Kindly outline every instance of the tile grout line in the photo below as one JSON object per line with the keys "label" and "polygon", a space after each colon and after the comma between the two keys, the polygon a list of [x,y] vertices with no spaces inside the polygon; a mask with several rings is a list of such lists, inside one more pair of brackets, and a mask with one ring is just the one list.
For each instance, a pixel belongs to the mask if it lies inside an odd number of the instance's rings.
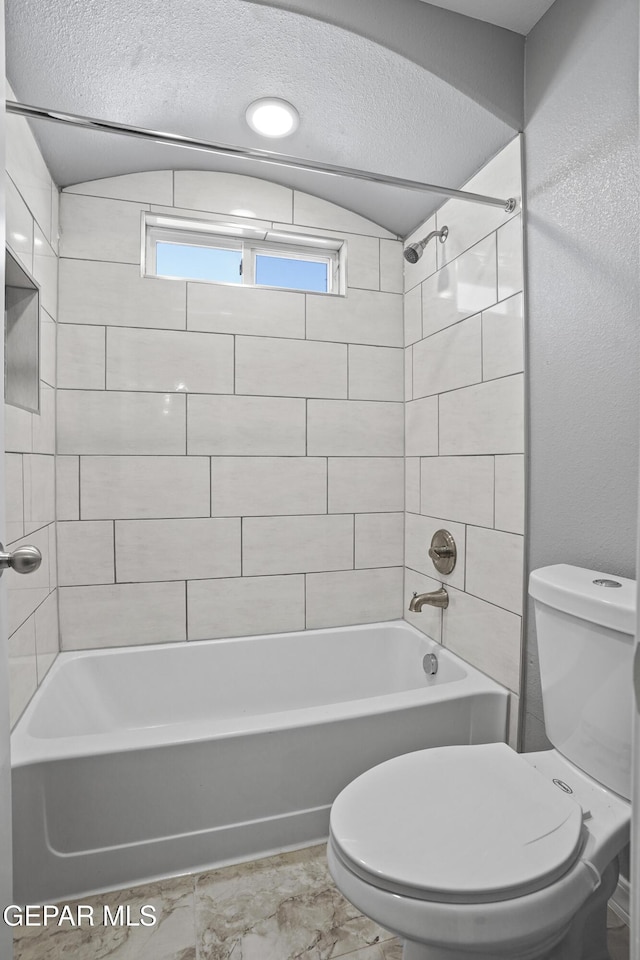
{"label": "tile grout line", "polygon": [[[522,612],[515,612],[512,610],[476,594],[470,592],[457,586],[449,581],[446,581],[448,586],[467,596],[493,607],[521,620],[522,616]],[[431,579],[436,579],[429,573],[425,574],[414,567],[408,566],[407,569],[421,576],[425,576]],[[393,568],[382,568],[385,569],[395,569]]]}
{"label": "tile grout line", "polygon": [[349,400],[351,399],[351,377],[350,368],[351,344],[346,344],[346,382],[347,392],[346,399]]}
{"label": "tile grout line", "polygon": [[307,607],[308,575],[306,572],[303,575],[303,602],[304,624],[304,629],[307,630],[308,628]]}
{"label": "tile grout line", "polygon": [[[134,394],[138,396],[150,396],[163,397],[169,394],[176,397],[183,396],[213,398],[231,398],[235,396],[247,399],[266,400],[312,400],[322,402],[363,404],[384,404],[398,406],[403,405],[403,400],[383,400],[375,398],[350,398],[346,396],[328,396],[281,394],[214,392],[191,391],[187,393],[180,390],[163,390],[159,388],[152,388],[144,389],[132,387],[112,389],[77,387],[58,388],[61,394],[70,394],[87,393],[102,396],[109,395]],[[455,392],[460,389],[478,385],[474,383],[446,392]],[[514,374],[509,374],[497,379],[507,379],[512,376],[519,376],[521,372]],[[25,452],[23,451],[6,451],[10,452]]]}
{"label": "tile grout line", "polygon": [[492,525],[495,530],[496,527],[496,484],[497,464],[496,462],[497,458],[495,454],[492,459],[493,459],[493,521]]}
{"label": "tile grout line", "polygon": [[353,569],[356,570],[356,516],[357,515],[353,514],[352,519],[352,557]]}
{"label": "tile grout line", "polygon": [[329,515],[329,456],[325,457],[326,477],[326,514]]}
{"label": "tile grout line", "polygon": [[[73,327],[91,328],[102,327],[115,331],[122,330],[135,330],[161,333],[187,333],[206,334],[210,336],[224,337],[239,336],[262,340],[289,340],[299,343],[306,341],[310,343],[367,346],[373,348],[402,350],[405,345],[397,342],[373,343],[367,340],[355,339],[344,339],[340,340],[329,337],[312,337],[277,334],[271,333],[264,335],[254,332],[239,333],[232,329],[209,329],[208,327],[160,326],[129,323],[120,324],[116,323],[106,323],[102,320],[94,323],[75,320],[67,321],[50,319],[52,323],[59,323],[62,328]],[[466,317],[449,326],[454,326],[472,317]],[[493,304],[492,307],[500,304]]]}
{"label": "tile grout line", "polygon": [[469,525],[465,524],[463,527],[464,547],[464,555],[463,559],[464,563],[463,572],[463,592],[467,593],[467,578],[468,572],[467,557],[468,537],[468,533]]}
{"label": "tile grout line", "polygon": [[498,252],[499,234],[500,226],[494,231],[495,235],[495,269],[496,283],[495,287],[496,293],[496,303],[499,299],[499,257]]}
{"label": "tile grout line", "polygon": [[[271,580],[292,577],[297,578],[307,576],[325,575],[337,573],[370,572],[392,571],[402,569],[402,563],[380,565],[357,568],[356,572],[352,566],[331,567],[330,569],[310,570],[286,570],[278,572],[258,573],[253,573],[246,575],[191,577],[187,579],[176,575],[163,580],[158,579],[141,581],[137,580],[122,580],[115,584],[111,582],[89,583],[78,583],[63,585],[59,588],[67,592],[87,589],[120,586],[130,586],[143,587],[187,583],[214,583],[229,580],[239,582],[243,580]],[[490,603],[494,606],[499,606],[480,597],[476,597],[484,602]],[[45,601],[57,588],[50,589]],[[26,619],[30,618],[31,612]],[[420,574],[425,576],[429,574]],[[154,643],[157,641],[148,641]]]}

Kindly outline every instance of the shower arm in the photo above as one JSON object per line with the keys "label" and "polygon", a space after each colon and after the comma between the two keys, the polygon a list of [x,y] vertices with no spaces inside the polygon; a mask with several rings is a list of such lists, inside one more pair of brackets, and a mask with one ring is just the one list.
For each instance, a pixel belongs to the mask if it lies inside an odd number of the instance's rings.
{"label": "shower arm", "polygon": [[11,115],[23,116],[29,119],[49,121],[88,130],[118,134],[161,144],[175,146],[245,160],[253,160],[294,169],[308,171],[334,177],[353,179],[401,188],[411,191],[433,193],[481,204],[500,207],[510,214],[517,208],[516,198],[501,199],[484,195],[342,166],[311,161],[261,149],[222,144],[172,133],[154,131],[136,126],[123,124],[12,101],[6,101],[6,112]]}

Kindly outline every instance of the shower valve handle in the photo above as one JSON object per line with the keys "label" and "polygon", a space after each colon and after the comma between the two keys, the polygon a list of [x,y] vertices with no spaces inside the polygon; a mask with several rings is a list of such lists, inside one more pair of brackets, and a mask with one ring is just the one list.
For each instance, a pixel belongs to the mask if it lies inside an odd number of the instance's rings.
{"label": "shower valve handle", "polygon": [[430,547],[427,554],[433,559],[450,558],[455,555],[455,550],[448,546],[443,546],[441,547],[438,546],[434,547]]}
{"label": "shower valve handle", "polygon": [[0,543],[0,577],[5,569],[10,567],[16,572],[22,574],[32,573],[40,567],[42,560],[42,555],[38,548],[32,545],[26,545],[18,547],[12,552],[6,552],[2,543]]}

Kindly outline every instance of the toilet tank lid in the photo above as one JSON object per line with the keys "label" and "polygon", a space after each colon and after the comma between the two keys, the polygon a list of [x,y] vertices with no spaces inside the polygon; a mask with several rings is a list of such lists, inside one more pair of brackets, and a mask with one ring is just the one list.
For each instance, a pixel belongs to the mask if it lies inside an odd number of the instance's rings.
{"label": "toilet tank lid", "polygon": [[557,564],[532,571],[529,580],[529,594],[533,599],[562,612],[631,636],[635,635],[636,606],[636,580],[565,564]]}

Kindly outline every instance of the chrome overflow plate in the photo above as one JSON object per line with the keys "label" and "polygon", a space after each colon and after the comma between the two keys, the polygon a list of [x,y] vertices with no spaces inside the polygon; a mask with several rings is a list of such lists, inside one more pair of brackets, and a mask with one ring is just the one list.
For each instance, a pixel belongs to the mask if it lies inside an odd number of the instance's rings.
{"label": "chrome overflow plate", "polygon": [[450,532],[444,529],[440,529],[434,533],[428,553],[437,571],[442,574],[448,575],[454,570],[457,558],[457,551],[454,539]]}
{"label": "chrome overflow plate", "polygon": [[425,673],[429,676],[433,676],[437,674],[438,670],[438,660],[436,654],[430,653],[423,656],[423,668]]}
{"label": "chrome overflow plate", "polygon": [[22,574],[27,574],[35,571],[41,566],[42,556],[38,548],[32,545],[24,545],[17,548],[12,552],[6,552],[2,543],[0,543],[0,577],[6,568],[11,568],[16,572]]}

